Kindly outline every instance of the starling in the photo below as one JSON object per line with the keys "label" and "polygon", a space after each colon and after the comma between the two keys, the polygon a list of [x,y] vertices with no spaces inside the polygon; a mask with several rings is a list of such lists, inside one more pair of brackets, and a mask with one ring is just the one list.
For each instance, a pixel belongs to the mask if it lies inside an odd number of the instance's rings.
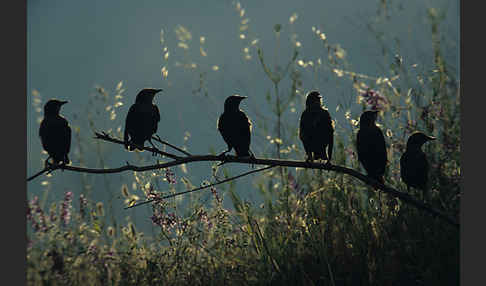
{"label": "starling", "polygon": [[225,100],[224,107],[224,111],[219,118],[217,124],[218,129],[227,145],[228,149],[221,154],[229,153],[233,147],[235,150],[236,156],[241,157],[245,157],[250,156],[251,126],[251,122],[244,112],[239,109],[240,102],[247,97],[238,95],[232,95]]}
{"label": "starling", "polygon": [[[306,98],[306,108],[303,112],[300,119],[299,137],[303,143],[305,151],[307,155],[307,161],[311,161],[320,159],[325,160],[329,163],[332,159],[333,143],[333,136],[334,130],[329,112],[321,106],[322,97],[318,91],[310,91]],[[327,155],[326,152],[326,147],[327,149]]]}
{"label": "starling", "polygon": [[44,150],[46,150],[49,156],[46,160],[46,164],[51,157],[55,165],[59,165],[61,161],[63,166],[70,163],[68,156],[70,150],[71,140],[71,128],[70,128],[67,120],[62,116],[59,113],[61,106],[67,103],[69,101],[62,101],[54,99],[50,99],[44,106],[44,117],[40,125],[39,134]]}
{"label": "starling", "polygon": [[437,139],[434,137],[428,136],[421,132],[415,132],[408,139],[405,153],[401,156],[400,163],[400,169],[401,177],[407,186],[407,190],[412,187],[422,190],[422,199],[426,200],[426,193],[428,178],[429,165],[425,153],[420,149],[425,142]]}
{"label": "starling", "polygon": [[384,176],[387,159],[387,151],[384,136],[381,130],[376,126],[375,122],[377,118],[378,111],[365,111],[360,118],[360,128],[357,135],[357,147],[358,159],[361,163],[366,171],[368,176],[384,184],[383,174]]}
{"label": "starling", "polygon": [[147,88],[140,91],[137,96],[134,104],[130,108],[126,118],[124,134],[124,140],[125,148],[130,151],[137,149],[143,152],[144,143],[147,139],[154,148],[155,147],[151,140],[153,134],[157,133],[158,123],[160,120],[160,115],[158,107],[153,104],[154,96],[162,90],[160,89]]}

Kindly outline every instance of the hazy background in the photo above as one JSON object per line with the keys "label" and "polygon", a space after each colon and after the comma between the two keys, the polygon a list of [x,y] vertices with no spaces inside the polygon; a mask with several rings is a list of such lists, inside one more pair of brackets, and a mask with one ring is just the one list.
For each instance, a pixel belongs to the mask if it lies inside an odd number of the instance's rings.
{"label": "hazy background", "polygon": [[[393,55],[384,56],[376,37],[366,26],[375,22],[388,48],[401,55],[406,65],[417,64],[417,73],[431,69],[433,59],[430,22],[427,17],[427,8],[436,7],[445,14],[440,27],[446,36],[443,40],[448,48],[443,51],[449,63],[459,64],[459,1],[310,1],[242,1],[243,17],[232,1],[213,0],[203,1],[57,1],[44,2],[29,0],[27,12],[27,32],[28,148],[27,177],[42,169],[45,158],[38,135],[39,119],[43,114],[37,110],[32,93],[42,100],[40,107],[50,98],[70,100],[61,112],[73,125],[79,128],[84,150],[73,137],[70,156],[74,166],[79,166],[81,156],[85,167],[119,167],[129,161],[136,164],[140,154],[125,152],[122,146],[92,139],[93,135],[87,115],[92,114],[98,131],[123,128],[124,118],[138,91],[145,87],[163,88],[164,92],[155,99],[162,116],[158,133],[164,139],[179,146],[185,145],[194,155],[220,151],[226,147],[216,128],[216,119],[222,111],[224,99],[231,94],[238,93],[250,97],[240,105],[254,122],[254,136],[251,145],[257,156],[275,157],[265,137],[264,129],[257,120],[261,114],[268,114],[269,129],[275,124],[265,97],[268,91],[274,96],[271,81],[266,78],[258,60],[255,47],[248,44],[255,39],[259,40],[256,46],[263,48],[266,64],[285,66],[292,56],[293,44],[289,39],[294,32],[301,45],[298,58],[307,61],[328,57],[321,42],[311,28],[321,29],[330,44],[339,44],[345,51],[350,70],[376,77],[387,76],[388,66],[393,60]],[[75,194],[74,207],[78,205],[77,197],[83,192],[83,183],[91,186],[92,199],[106,201],[111,199],[113,210],[119,219],[129,215],[143,228],[149,225],[149,207],[145,206],[128,211],[124,210],[120,190],[122,184],[132,185],[134,175],[129,172],[110,175],[83,175],[79,173],[56,171],[52,177],[41,176],[27,183],[29,200],[35,195],[58,201],[68,189]],[[336,111],[336,106],[356,94],[349,80],[337,77],[331,72],[320,71],[317,78],[304,70],[302,95],[311,88],[318,88],[324,96],[324,103],[338,121],[343,119],[344,110]],[[110,121],[110,112],[100,112],[97,116],[93,105],[96,86],[101,86],[113,97],[121,80],[123,90],[123,105],[116,108],[116,117]],[[199,185],[202,180],[211,178],[211,163],[194,163],[187,166],[187,175],[179,167],[173,169],[179,179],[183,176],[190,178],[194,185]],[[258,196],[251,186],[252,176],[238,180],[236,187],[242,198],[258,202]],[[284,117],[289,126],[297,126],[303,103],[302,96],[295,101],[294,112],[285,112]],[[180,24],[192,34],[186,50],[179,47],[175,31]],[[280,85],[281,96],[288,96],[291,82],[287,77]],[[227,166],[232,175],[248,170],[250,166]],[[192,92],[199,88],[199,74],[206,72],[202,92]],[[275,23],[282,25],[278,47],[274,30]],[[154,163],[154,159],[146,152],[140,155],[147,164]],[[184,69],[177,63],[196,63],[196,69]],[[248,30],[240,31],[241,21],[249,18]],[[291,144],[301,144],[290,134],[286,134]],[[244,47],[249,47],[250,60],[244,59]],[[164,78],[160,70],[165,66],[169,77]],[[293,25],[288,22],[293,14],[298,16]],[[103,154],[104,162],[98,159],[97,152]],[[177,190],[184,190],[184,186],[178,182]],[[200,55],[201,46],[208,56]],[[169,54],[166,60],[164,48],[168,48]],[[160,43],[162,29],[164,42]]]}

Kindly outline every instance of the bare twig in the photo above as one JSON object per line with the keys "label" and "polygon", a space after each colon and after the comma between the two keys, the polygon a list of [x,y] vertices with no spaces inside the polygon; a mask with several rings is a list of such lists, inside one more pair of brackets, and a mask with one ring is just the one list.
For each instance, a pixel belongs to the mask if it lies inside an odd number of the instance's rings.
{"label": "bare twig", "polygon": [[163,140],[157,135],[155,136],[153,136],[152,139],[158,141],[158,142],[166,145],[188,156],[190,156],[192,155],[188,152],[178,147],[167,142]]}
{"label": "bare twig", "polygon": [[30,181],[44,173],[50,170],[51,169],[47,167],[43,169],[34,175],[28,178],[27,177],[27,181]]}
{"label": "bare twig", "polygon": [[[100,133],[99,132],[95,132],[95,139],[99,139],[110,142],[125,145],[124,141],[121,140],[114,137],[112,137],[108,134],[104,132]],[[143,146],[142,149],[150,152],[155,153],[174,159],[178,159],[180,157],[170,153],[164,152],[155,148],[147,147]]]}
{"label": "bare twig", "polygon": [[219,181],[215,183],[206,185],[193,189],[169,195],[156,199],[152,199],[142,202],[126,207],[124,208],[127,209],[132,208],[138,206],[153,202],[153,201],[158,200],[163,200],[181,195],[197,191],[215,186],[221,184],[237,179],[250,174],[263,171],[275,167],[273,166],[268,166],[258,169],[254,170],[232,177]]}

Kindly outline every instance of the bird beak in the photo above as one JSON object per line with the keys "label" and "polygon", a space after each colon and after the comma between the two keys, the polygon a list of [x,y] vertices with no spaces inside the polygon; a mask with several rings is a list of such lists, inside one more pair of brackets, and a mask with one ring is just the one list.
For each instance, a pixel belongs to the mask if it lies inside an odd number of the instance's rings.
{"label": "bird beak", "polygon": [[247,96],[234,95],[240,100],[240,101],[247,98]]}
{"label": "bird beak", "polygon": [[436,140],[436,137],[428,136],[425,137],[429,140]]}
{"label": "bird beak", "polygon": [[155,89],[154,91],[156,92],[153,94],[156,94],[160,92],[160,91],[164,91],[161,89]]}
{"label": "bird beak", "polygon": [[60,105],[63,105],[69,102],[70,101],[60,101]]}

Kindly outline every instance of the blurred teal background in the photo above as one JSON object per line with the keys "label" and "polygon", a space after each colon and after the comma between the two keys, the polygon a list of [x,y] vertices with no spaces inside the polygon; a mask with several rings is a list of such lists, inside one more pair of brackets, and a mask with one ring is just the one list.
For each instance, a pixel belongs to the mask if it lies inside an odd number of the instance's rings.
{"label": "blurred teal background", "polygon": [[[227,96],[236,93],[250,97],[241,104],[254,123],[254,134],[251,147],[258,157],[275,157],[269,146],[261,115],[266,114],[270,129],[274,123],[270,113],[271,107],[265,99],[267,92],[273,93],[272,83],[264,74],[259,62],[255,47],[248,43],[258,38],[257,46],[263,49],[266,62],[273,67],[277,64],[282,67],[290,60],[294,46],[289,38],[295,33],[301,45],[298,58],[307,61],[327,58],[327,53],[311,28],[321,29],[331,44],[339,44],[345,51],[350,70],[376,77],[386,76],[395,54],[383,54],[376,36],[366,25],[375,26],[389,50],[400,55],[407,66],[417,64],[416,72],[431,70],[433,58],[430,22],[427,16],[427,8],[437,8],[444,16],[440,26],[444,36],[444,55],[449,63],[456,63],[455,70],[459,68],[459,1],[367,1],[280,1],[274,0],[241,2],[243,18],[232,1],[153,1],[39,1],[29,0],[27,10],[27,122],[28,149],[27,177],[43,168],[43,161],[47,156],[43,154],[38,135],[38,118],[44,115],[36,110],[35,98],[41,98],[41,106],[50,98],[70,100],[61,112],[72,124],[80,128],[81,146],[74,137],[70,155],[73,165],[79,166],[81,157],[86,167],[118,167],[128,161],[135,163],[140,159],[137,154],[125,152],[121,145],[95,140],[88,119],[90,112],[97,118],[95,129],[101,131],[123,127],[125,116],[138,91],[145,87],[164,88],[164,93],[155,99],[162,116],[158,134],[164,139],[179,146],[185,145],[193,154],[205,154],[211,151],[218,152],[226,147],[216,128],[216,119],[222,111],[223,101]],[[48,200],[61,200],[65,191],[74,191],[74,207],[84,185],[91,185],[92,199],[111,203],[116,217],[122,221],[128,214],[141,228],[149,227],[150,208],[146,205],[126,212],[120,190],[122,184],[133,185],[133,174],[128,172],[110,175],[87,175],[66,171],[56,171],[50,179],[43,176],[27,183],[28,198],[47,196]],[[301,96],[310,89],[319,89],[324,96],[324,103],[339,122],[344,120],[343,109],[336,111],[336,106],[357,95],[350,80],[336,77],[332,71],[320,71],[317,78],[310,72],[303,72]],[[93,104],[100,103],[94,99],[96,86],[102,86],[112,97],[120,80],[123,88],[123,105],[116,109],[116,117],[112,121],[108,111],[96,115]],[[173,168],[178,178],[186,176],[197,186],[203,179],[211,179],[211,163],[194,163],[187,166],[188,175],[179,168]],[[250,176],[236,181],[236,187],[242,198],[258,203],[259,198]],[[290,127],[297,126],[299,116],[303,109],[303,95],[295,103],[295,112],[285,112],[284,119]],[[175,31],[180,24],[192,34],[187,51],[179,47]],[[289,96],[290,82],[287,76],[280,86],[281,96]],[[248,170],[251,166],[227,166],[232,175]],[[282,25],[280,40],[276,41],[274,27],[277,23]],[[200,73],[205,73],[203,92],[192,92],[200,87]],[[178,63],[196,63],[196,69],[183,69]],[[147,165],[155,161],[146,151],[142,155]],[[249,18],[248,30],[240,31],[241,21]],[[245,59],[244,47],[249,47],[250,60]],[[168,78],[163,78],[161,70],[165,66],[168,70]],[[298,16],[293,24],[288,21],[294,13]],[[168,47],[169,55],[165,60],[164,47]],[[97,152],[103,154],[104,162],[100,161]],[[183,184],[179,183],[178,190],[184,190]],[[207,55],[202,56],[200,46]],[[164,40],[161,44],[161,30]],[[300,145],[300,141],[291,142]]]}

